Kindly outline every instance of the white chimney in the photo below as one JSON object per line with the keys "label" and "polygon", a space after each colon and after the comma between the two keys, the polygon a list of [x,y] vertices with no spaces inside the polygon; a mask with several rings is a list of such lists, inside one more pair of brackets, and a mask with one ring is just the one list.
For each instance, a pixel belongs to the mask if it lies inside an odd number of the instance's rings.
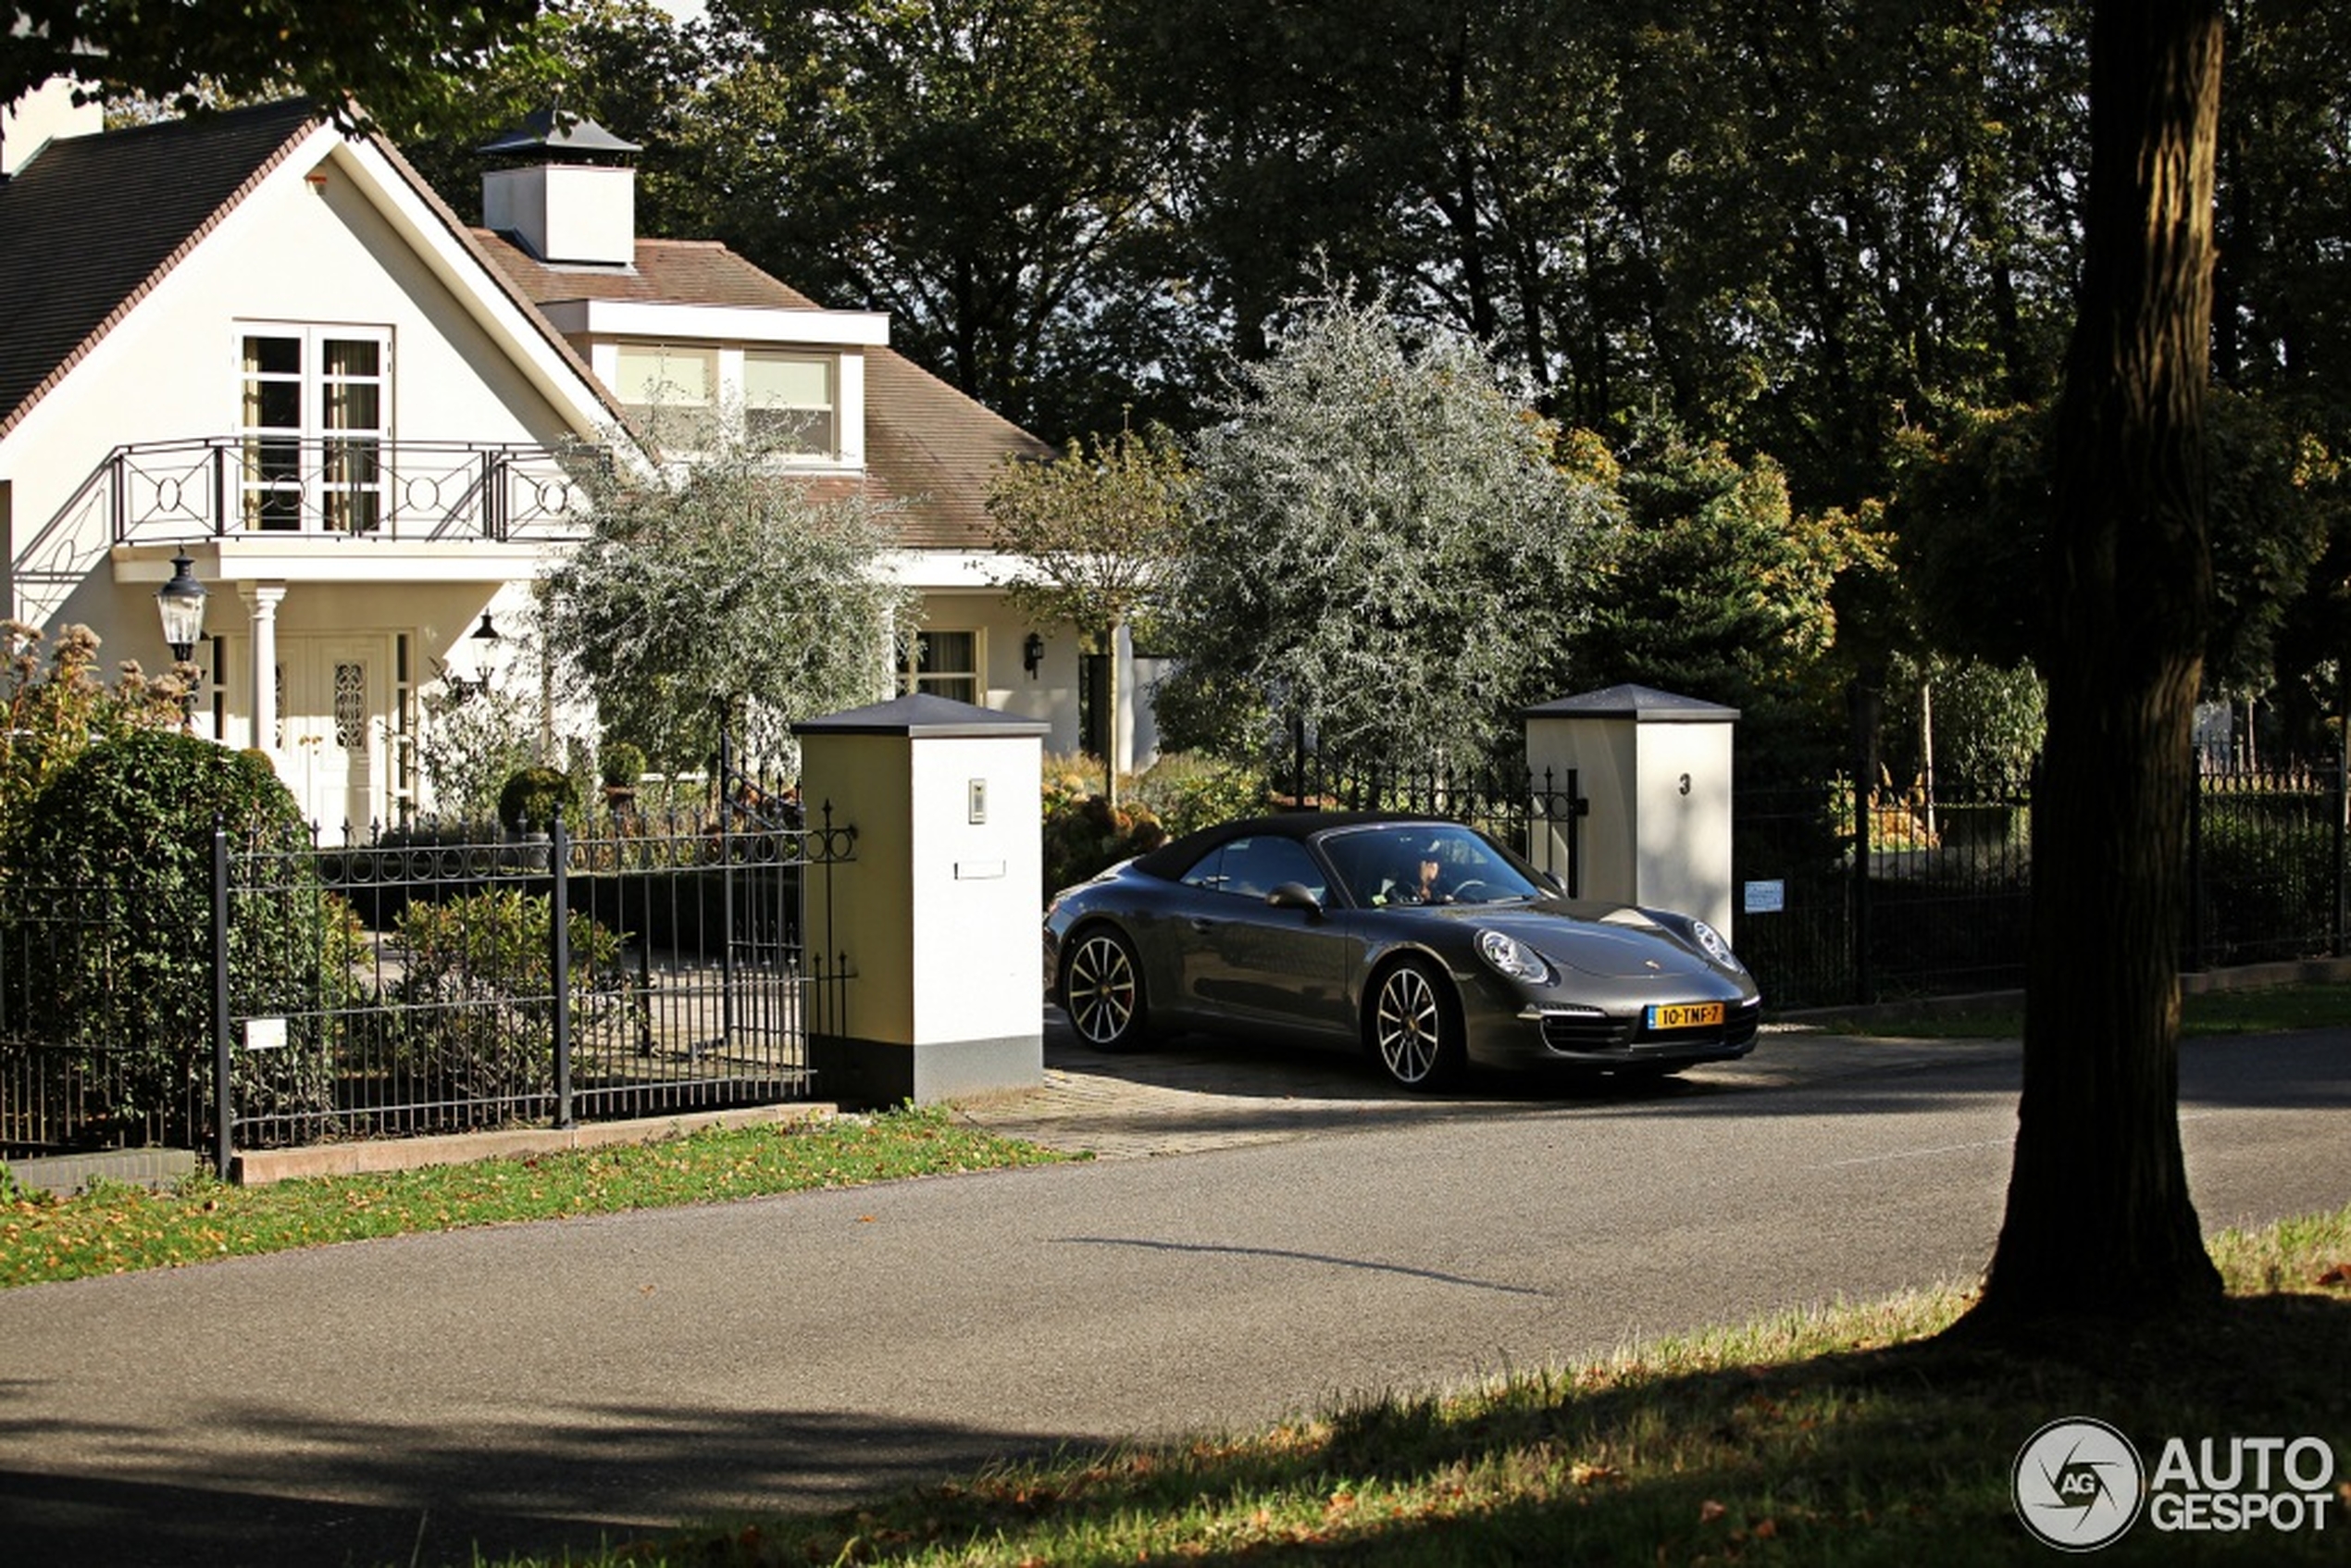
{"label": "white chimney", "polygon": [[634,258],[634,168],[616,160],[639,149],[587,119],[545,110],[481,149],[488,154],[530,158],[526,165],[490,168],[483,177],[483,223],[490,230],[513,235],[539,259],[549,263],[628,266]]}

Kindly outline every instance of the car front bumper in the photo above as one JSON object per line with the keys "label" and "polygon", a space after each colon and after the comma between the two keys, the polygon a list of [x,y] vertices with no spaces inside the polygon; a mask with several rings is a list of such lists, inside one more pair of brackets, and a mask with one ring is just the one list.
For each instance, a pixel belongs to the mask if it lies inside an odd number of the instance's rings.
{"label": "car front bumper", "polygon": [[1702,1027],[1653,1031],[1644,1028],[1639,1014],[1612,1014],[1586,1008],[1531,1005],[1509,1014],[1496,1014],[1472,1025],[1467,1044],[1470,1059],[1485,1064],[1520,1069],[1553,1065],[1601,1070],[1639,1070],[1736,1059],[1753,1051],[1760,1025],[1760,1000],[1727,1004],[1723,1024]]}

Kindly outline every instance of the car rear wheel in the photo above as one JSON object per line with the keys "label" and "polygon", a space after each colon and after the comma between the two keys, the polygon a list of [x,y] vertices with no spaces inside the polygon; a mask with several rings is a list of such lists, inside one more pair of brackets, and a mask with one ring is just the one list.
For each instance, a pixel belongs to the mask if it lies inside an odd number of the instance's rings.
{"label": "car rear wheel", "polygon": [[1444,1087],[1458,1077],[1462,1059],[1462,1033],[1445,981],[1420,961],[1407,961],[1387,971],[1375,987],[1368,1012],[1367,1036],[1381,1066],[1396,1083],[1411,1090],[1430,1090]]}
{"label": "car rear wheel", "polygon": [[1114,930],[1101,927],[1081,935],[1064,967],[1062,987],[1062,1004],[1080,1039],[1100,1051],[1129,1050],[1142,1043],[1144,1033],[1144,1002],[1138,964],[1130,942]]}

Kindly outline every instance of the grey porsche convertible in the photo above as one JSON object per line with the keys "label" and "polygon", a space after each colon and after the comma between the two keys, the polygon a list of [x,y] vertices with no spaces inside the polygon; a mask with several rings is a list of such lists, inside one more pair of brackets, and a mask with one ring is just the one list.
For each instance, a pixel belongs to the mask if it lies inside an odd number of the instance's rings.
{"label": "grey porsche convertible", "polygon": [[1566,898],[1558,883],[1482,832],[1449,820],[1389,815],[1301,813],[1237,821],[1188,835],[1055,896],[1044,919],[1045,984],[1083,1041],[1103,1051],[1134,1048],[1154,1031],[1235,1031],[1364,1047],[1397,1083],[1417,1090],[1446,1087],[1468,1065],[1574,1068],[1622,1076],[1661,1076],[1695,1064],[1740,1056],[1753,1049],[1761,1008],[1757,986],[1720,934],[1703,921],[1673,912]]}

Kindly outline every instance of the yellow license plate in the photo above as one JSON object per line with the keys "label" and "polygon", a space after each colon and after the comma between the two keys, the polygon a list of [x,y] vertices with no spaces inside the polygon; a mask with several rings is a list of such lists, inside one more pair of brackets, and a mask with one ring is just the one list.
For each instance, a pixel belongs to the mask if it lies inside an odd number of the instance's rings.
{"label": "yellow license plate", "polygon": [[1724,1004],[1721,1002],[1652,1005],[1646,1010],[1646,1027],[1652,1030],[1665,1030],[1722,1026],[1724,1018]]}

